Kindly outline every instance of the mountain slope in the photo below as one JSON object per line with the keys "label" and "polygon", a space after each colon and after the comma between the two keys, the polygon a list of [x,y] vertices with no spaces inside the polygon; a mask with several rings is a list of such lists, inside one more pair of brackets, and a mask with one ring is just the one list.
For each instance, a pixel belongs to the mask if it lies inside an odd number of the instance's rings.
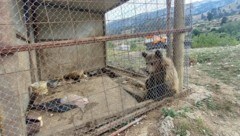
{"label": "mountain slope", "polygon": [[[156,30],[165,28],[166,26],[165,22],[166,18],[166,9],[160,9],[160,10],[149,12],[142,13],[132,17],[114,21],[111,22],[106,25],[107,30],[107,34],[119,34],[127,32],[125,31],[129,31],[132,33],[140,32],[144,32]],[[192,15],[196,15],[201,14],[216,8],[221,8],[234,2],[236,1],[234,0],[203,0],[205,1],[197,2],[193,3]],[[186,16],[186,22],[189,22],[190,13],[189,10],[190,5],[186,3],[186,8],[185,12]],[[173,14],[173,7],[171,10]]]}

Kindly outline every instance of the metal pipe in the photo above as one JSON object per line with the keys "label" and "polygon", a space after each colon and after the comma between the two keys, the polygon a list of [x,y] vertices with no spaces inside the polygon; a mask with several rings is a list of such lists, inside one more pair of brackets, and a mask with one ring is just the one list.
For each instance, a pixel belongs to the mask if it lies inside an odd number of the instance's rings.
{"label": "metal pipe", "polygon": [[37,43],[18,45],[9,45],[2,43],[1,42],[2,46],[0,48],[0,54],[2,55],[6,54],[11,53],[26,51],[43,49],[52,48],[63,47],[70,46],[74,46],[78,44],[79,44],[79,47],[82,44],[87,44],[100,42],[117,40],[133,38],[142,37],[146,36],[150,34],[165,34],[170,32],[175,33],[182,33],[191,31],[192,28],[184,28],[182,29],[164,30],[157,31],[147,32],[132,34],[127,34],[108,36],[104,36],[94,37],[84,38],[73,40],[56,41],[46,42]]}

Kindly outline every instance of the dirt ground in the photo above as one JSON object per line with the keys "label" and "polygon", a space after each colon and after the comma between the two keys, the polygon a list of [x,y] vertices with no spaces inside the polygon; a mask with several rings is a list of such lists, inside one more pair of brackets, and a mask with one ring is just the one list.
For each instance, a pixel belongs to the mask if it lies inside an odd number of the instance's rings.
{"label": "dirt ground", "polygon": [[[181,136],[190,136],[188,135],[197,136],[207,135],[218,136],[240,136],[240,92],[238,92],[231,86],[227,85],[216,79],[211,78],[205,73],[199,70],[195,67],[191,67],[189,72],[191,84],[190,82],[189,86],[191,89],[191,93],[186,97],[182,99],[178,99],[173,102],[165,106],[150,112],[145,120],[139,122],[125,131],[118,135],[127,136],[157,136],[161,135],[166,136],[172,136],[176,135]],[[166,121],[167,117],[166,116],[171,117],[171,120]]]}

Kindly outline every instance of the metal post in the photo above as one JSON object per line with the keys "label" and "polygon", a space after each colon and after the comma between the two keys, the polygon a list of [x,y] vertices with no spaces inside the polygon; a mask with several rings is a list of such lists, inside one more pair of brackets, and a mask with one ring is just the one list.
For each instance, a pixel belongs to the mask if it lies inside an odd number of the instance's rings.
{"label": "metal post", "polygon": [[167,57],[171,58],[172,60],[173,56],[173,48],[171,42],[171,34],[169,30],[171,29],[171,0],[166,0],[167,6],[167,21],[166,19],[167,27],[167,32],[168,30],[167,37],[167,48],[166,46],[167,53]]}

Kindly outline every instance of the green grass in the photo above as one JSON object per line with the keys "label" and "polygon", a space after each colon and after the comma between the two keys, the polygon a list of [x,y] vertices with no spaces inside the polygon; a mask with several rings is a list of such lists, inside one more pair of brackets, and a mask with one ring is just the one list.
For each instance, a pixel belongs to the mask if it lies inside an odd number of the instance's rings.
{"label": "green grass", "polygon": [[201,70],[206,72],[212,77],[220,80],[225,83],[233,86],[238,90],[240,90],[240,83],[239,85],[240,77],[240,45],[236,46],[220,47],[207,48],[193,49],[191,49],[190,53],[190,57],[196,60],[200,65],[195,66],[197,67]]}
{"label": "green grass", "polygon": [[195,48],[211,47],[222,46],[231,46],[236,45],[240,43],[240,31],[239,33],[240,25],[240,21],[230,21],[220,26],[221,18],[218,23],[214,21],[205,21],[200,24],[194,26],[193,32],[192,43],[192,47]]}
{"label": "green grass", "polygon": [[178,110],[177,111],[171,108],[164,108],[166,107],[162,108],[162,113],[164,117],[165,117],[169,116],[173,118],[176,117],[186,117],[186,113],[189,112],[191,112],[193,110],[189,107],[183,107],[182,109]]}
{"label": "green grass", "polygon": [[212,134],[212,130],[206,126],[205,122],[200,118],[194,119],[196,120],[192,120],[185,118],[178,118],[180,119],[176,119],[175,124],[176,128],[175,133],[176,135],[185,136],[187,135],[187,131],[188,131],[192,134],[190,135],[200,135],[211,136]]}
{"label": "green grass", "polygon": [[169,116],[173,118],[177,116],[178,114],[174,109],[170,108],[164,108],[163,107],[162,112],[164,116],[165,117]]}
{"label": "green grass", "polygon": [[212,130],[211,130],[207,127],[206,126],[202,119],[201,118],[197,118],[195,121],[197,131],[201,134],[207,136],[211,136],[212,134]]}
{"label": "green grass", "polygon": [[175,134],[176,132],[176,135],[182,136],[186,136],[187,135],[187,131],[190,130],[191,123],[190,125],[189,123],[185,121],[181,121],[179,125],[178,125]]}
{"label": "green grass", "polygon": [[234,104],[229,101],[225,100],[220,100],[215,98],[209,97],[201,101],[199,101],[194,105],[200,109],[206,110],[217,111],[221,111],[222,114],[227,114],[233,112],[234,112]]}

